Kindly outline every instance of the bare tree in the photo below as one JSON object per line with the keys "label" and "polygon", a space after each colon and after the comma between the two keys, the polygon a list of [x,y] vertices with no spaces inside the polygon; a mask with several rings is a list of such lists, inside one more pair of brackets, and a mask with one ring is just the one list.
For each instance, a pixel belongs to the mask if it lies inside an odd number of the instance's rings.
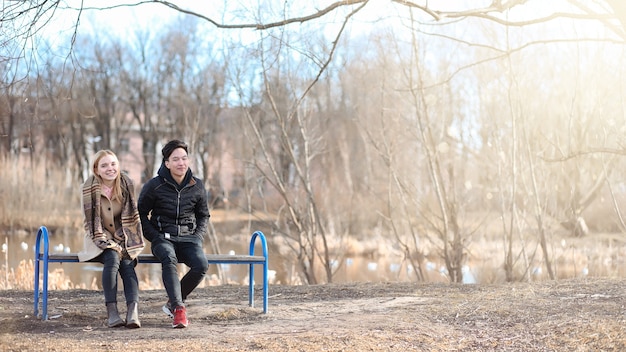
{"label": "bare tree", "polygon": [[[357,234],[360,242],[375,233],[385,245],[373,251],[400,253],[417,280],[428,279],[421,265],[434,245],[451,281],[463,282],[463,267],[473,258],[472,241],[487,231],[487,226],[473,219],[497,215],[501,225],[496,232],[505,247],[500,258],[506,280],[531,279],[532,268],[543,265],[551,279],[557,277],[555,237],[561,223],[578,236],[595,227],[592,215],[609,195],[617,202],[623,190],[607,180],[619,179],[621,162],[609,163],[607,156],[623,154],[622,108],[619,89],[592,91],[604,80],[619,88],[620,60],[585,53],[589,45],[624,46],[624,6],[618,1],[570,1],[560,9],[534,1],[459,2],[452,11],[440,2],[393,1],[382,11],[373,0],[344,0],[316,9],[315,4],[267,3],[268,8],[243,8],[229,1],[223,7],[181,8],[173,1],[146,1],[110,6],[63,8],[63,3],[19,2],[4,5],[1,21],[11,26],[6,39],[20,50],[8,51],[7,62],[21,61],[20,75],[5,77],[1,109],[3,138],[11,139],[7,152],[32,131],[40,134],[53,160],[78,160],[72,178],[86,165],[87,135],[103,134],[102,146],[115,143],[117,131],[130,113],[142,136],[145,167],[143,179],[149,178],[160,163],[159,144],[166,138],[183,136],[191,143],[204,179],[219,185],[224,154],[232,153],[243,196],[240,205],[252,218],[257,208],[279,214],[271,230],[287,239],[305,282],[320,282],[319,269],[329,283],[346,252],[341,250],[347,236]],[[155,3],[198,22],[180,21],[153,34],[147,29],[112,45],[74,46],[81,41],[79,22],[86,12],[142,6]],[[22,59],[45,50],[36,39],[53,14],[74,10],[68,47],[62,56],[72,60],[38,66]],[[595,36],[575,25],[560,35],[534,28],[565,20],[592,25],[605,31]],[[389,33],[374,40],[372,34],[384,30],[385,16],[372,16],[367,10],[384,12],[394,22]],[[219,50],[202,36],[214,30],[234,37],[220,42]],[[366,28],[361,38],[379,42],[367,50],[350,48],[360,40],[357,31]],[[554,65],[540,59],[566,51],[568,64]],[[585,63],[615,68],[587,72]],[[13,84],[26,77],[24,88]]]}

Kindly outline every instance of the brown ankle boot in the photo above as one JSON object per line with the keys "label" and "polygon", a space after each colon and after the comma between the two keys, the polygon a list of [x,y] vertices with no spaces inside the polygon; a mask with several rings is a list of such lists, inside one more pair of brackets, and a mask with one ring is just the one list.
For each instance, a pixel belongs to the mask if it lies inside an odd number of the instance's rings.
{"label": "brown ankle boot", "polygon": [[108,327],[119,327],[125,325],[125,321],[119,316],[119,314],[116,301],[111,303],[106,303],[107,311],[107,317],[108,315],[107,323]]}
{"label": "brown ankle boot", "polygon": [[140,328],[141,324],[138,317],[138,306],[137,302],[132,302],[128,303],[127,308],[126,327],[129,328]]}

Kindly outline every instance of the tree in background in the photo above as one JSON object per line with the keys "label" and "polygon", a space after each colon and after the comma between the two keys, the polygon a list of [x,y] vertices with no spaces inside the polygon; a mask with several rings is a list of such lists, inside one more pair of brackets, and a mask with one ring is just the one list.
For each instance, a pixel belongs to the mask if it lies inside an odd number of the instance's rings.
{"label": "tree in background", "polygon": [[[146,29],[129,38],[82,37],[77,21],[66,57],[58,61],[50,54],[44,70],[33,64],[5,72],[1,105],[4,145],[27,145],[71,170],[70,185],[87,168],[90,149],[104,147],[116,148],[121,131],[129,127],[128,114],[137,126],[143,142],[144,179],[150,177],[160,162],[159,143],[182,134],[190,143],[203,177],[226,188],[221,171],[228,155],[241,179],[230,190],[243,195],[237,205],[251,214],[260,209],[279,215],[269,228],[283,238],[299,266],[302,282],[319,283],[318,269],[329,283],[343,259],[351,253],[349,238],[385,244],[371,250],[379,255],[399,252],[416,280],[428,279],[423,263],[437,259],[444,262],[446,276],[453,282],[464,282],[464,268],[473,260],[485,259],[475,245],[492,235],[503,244],[494,266],[504,267],[504,281],[529,280],[536,267],[545,267],[550,278],[556,278],[559,249],[555,238],[562,225],[578,236],[592,229],[624,226],[620,220],[587,220],[609,209],[619,215],[620,183],[608,183],[619,178],[623,115],[623,29],[624,9],[619,1],[566,1],[549,5],[531,1],[467,2],[453,5],[394,1],[384,9],[390,20],[373,15],[375,1],[339,1],[324,7],[266,3],[262,9],[231,7],[207,10],[178,7],[175,2],[154,2],[198,21],[182,21],[150,31]],[[22,62],[33,53],[46,57],[36,35],[59,4],[31,3],[27,12],[21,3],[4,7],[3,21],[13,26],[7,38],[13,45],[25,37],[34,39],[22,52],[5,49],[7,62]],[[75,12],[77,20],[92,8],[86,7]],[[6,147],[5,153],[16,155],[17,150]]]}

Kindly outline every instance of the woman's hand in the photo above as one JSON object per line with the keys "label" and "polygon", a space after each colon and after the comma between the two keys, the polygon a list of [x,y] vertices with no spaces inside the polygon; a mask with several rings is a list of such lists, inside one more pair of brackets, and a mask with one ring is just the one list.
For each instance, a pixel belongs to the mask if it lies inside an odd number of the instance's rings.
{"label": "woman's hand", "polygon": [[99,240],[97,244],[98,248],[102,249],[102,250],[110,248],[113,249],[115,249],[120,246],[119,245],[113,241],[109,240]]}

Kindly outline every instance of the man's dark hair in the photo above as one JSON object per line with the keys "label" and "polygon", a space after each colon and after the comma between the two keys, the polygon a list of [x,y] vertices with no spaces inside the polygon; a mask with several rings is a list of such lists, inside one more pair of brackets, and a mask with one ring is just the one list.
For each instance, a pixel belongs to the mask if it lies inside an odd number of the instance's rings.
{"label": "man's dark hair", "polygon": [[166,161],[175,149],[182,148],[188,153],[188,148],[187,144],[179,140],[170,140],[162,149],[163,160]]}

